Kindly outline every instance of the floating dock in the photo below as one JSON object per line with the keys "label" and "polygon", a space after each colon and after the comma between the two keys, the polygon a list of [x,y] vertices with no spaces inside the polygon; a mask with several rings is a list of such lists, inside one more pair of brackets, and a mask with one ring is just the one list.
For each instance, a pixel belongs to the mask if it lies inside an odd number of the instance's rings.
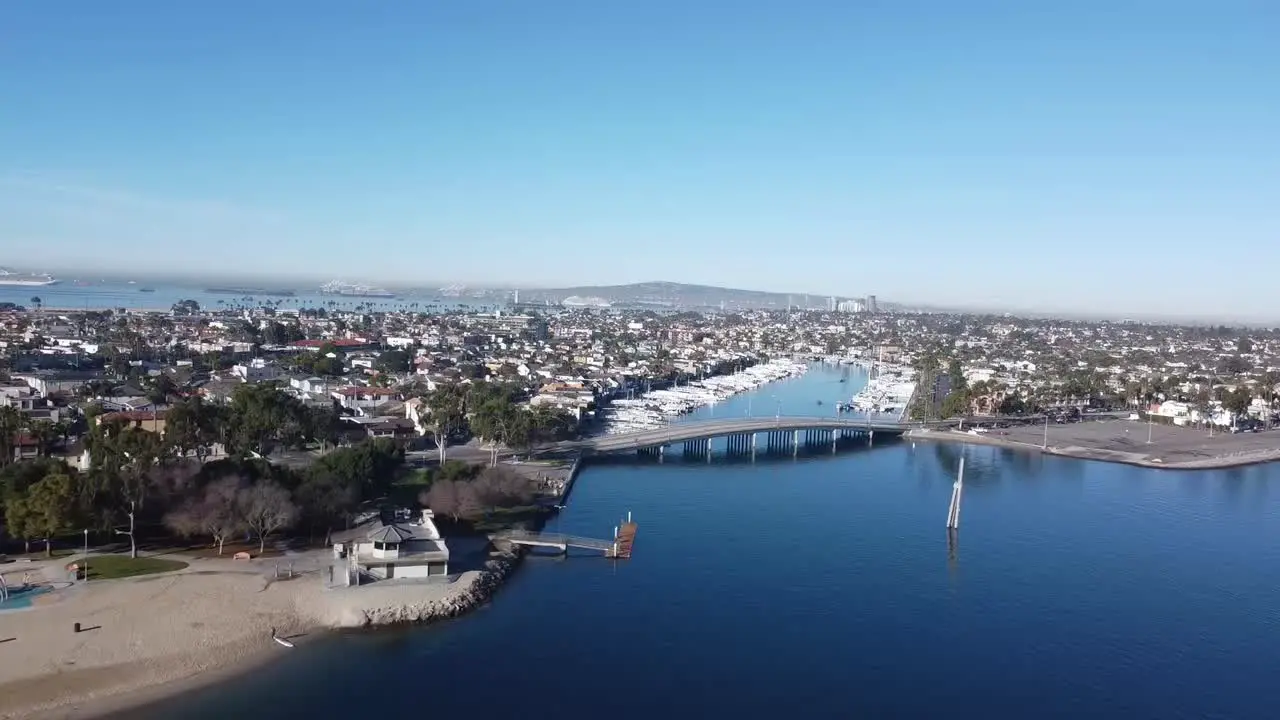
{"label": "floating dock", "polygon": [[613,540],[608,540],[563,534],[534,532],[525,530],[511,530],[494,536],[495,540],[505,541],[515,545],[552,548],[566,555],[570,547],[601,552],[605,557],[625,559],[631,556],[638,527],[628,512],[627,519],[615,526]]}
{"label": "floating dock", "polygon": [[631,557],[635,539],[638,528],[637,524],[631,520],[631,516],[629,512],[627,520],[622,522],[616,529],[613,547],[605,555],[609,557],[626,559]]}

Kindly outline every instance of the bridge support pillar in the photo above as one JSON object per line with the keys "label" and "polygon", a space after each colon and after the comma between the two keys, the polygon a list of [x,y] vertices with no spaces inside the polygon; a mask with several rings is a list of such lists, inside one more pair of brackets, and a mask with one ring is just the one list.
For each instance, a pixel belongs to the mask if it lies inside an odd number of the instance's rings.
{"label": "bridge support pillar", "polygon": [[873,445],[874,435],[874,430],[868,430],[868,446]]}
{"label": "bridge support pillar", "polygon": [[837,450],[837,444],[840,430],[836,429],[831,429],[831,449],[833,454],[835,454]]}
{"label": "bridge support pillar", "polygon": [[793,431],[793,457],[798,456],[799,442],[799,431]]}
{"label": "bridge support pillar", "polygon": [[750,445],[751,447],[751,459],[754,463],[755,459],[757,446],[757,440],[758,434],[753,432],[750,437],[751,437]]}

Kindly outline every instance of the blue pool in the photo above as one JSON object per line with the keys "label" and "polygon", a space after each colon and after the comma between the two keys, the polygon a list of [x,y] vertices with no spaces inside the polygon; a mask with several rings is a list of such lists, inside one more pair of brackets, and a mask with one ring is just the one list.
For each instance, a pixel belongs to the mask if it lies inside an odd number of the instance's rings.
{"label": "blue pool", "polygon": [[26,587],[10,587],[7,600],[0,601],[0,611],[30,608],[34,597],[53,591],[54,588],[48,585],[31,585]]}

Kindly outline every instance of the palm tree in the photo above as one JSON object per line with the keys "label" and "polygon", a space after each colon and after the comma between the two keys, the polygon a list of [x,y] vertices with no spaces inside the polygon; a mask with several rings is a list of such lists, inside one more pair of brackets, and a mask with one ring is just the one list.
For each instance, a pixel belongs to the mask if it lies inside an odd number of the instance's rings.
{"label": "palm tree", "polygon": [[42,299],[38,296],[33,296],[30,300],[31,304],[35,306],[37,310],[40,310],[42,306]]}

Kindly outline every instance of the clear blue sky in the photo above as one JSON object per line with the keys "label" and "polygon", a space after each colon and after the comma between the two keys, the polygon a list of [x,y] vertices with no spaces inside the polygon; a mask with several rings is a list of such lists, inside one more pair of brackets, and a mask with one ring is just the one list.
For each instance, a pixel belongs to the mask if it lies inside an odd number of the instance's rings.
{"label": "clear blue sky", "polygon": [[376,281],[495,282],[535,285],[668,280],[921,302],[1090,311],[1271,315],[1280,255],[1280,2],[1233,0],[755,2],[437,1],[224,0],[219,2],[38,0],[0,6],[0,265],[271,273]]}

